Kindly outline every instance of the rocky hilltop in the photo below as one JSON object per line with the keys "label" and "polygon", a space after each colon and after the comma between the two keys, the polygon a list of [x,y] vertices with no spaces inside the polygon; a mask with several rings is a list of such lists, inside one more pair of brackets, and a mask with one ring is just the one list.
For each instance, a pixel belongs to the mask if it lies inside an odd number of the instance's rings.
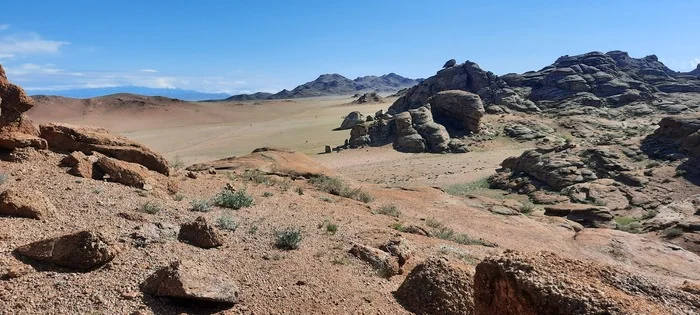
{"label": "rocky hilltop", "polygon": [[414,86],[420,82],[420,78],[416,80],[403,77],[394,73],[390,73],[382,76],[369,76],[359,77],[353,80],[347,78],[339,74],[322,74],[317,79],[298,86],[291,91],[286,89],[274,94],[260,92],[252,94],[243,94],[231,96],[222,101],[242,101],[247,100],[280,99],[297,98],[338,95],[351,95],[362,92],[394,92]]}

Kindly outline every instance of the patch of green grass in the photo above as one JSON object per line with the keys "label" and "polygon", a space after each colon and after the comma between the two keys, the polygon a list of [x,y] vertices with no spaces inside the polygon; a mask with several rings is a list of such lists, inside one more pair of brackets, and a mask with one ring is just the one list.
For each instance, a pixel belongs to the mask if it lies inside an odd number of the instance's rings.
{"label": "patch of green grass", "polygon": [[274,195],[273,193],[269,192],[265,191],[267,192],[264,192],[262,196],[265,197],[270,197]]}
{"label": "patch of green grass", "polygon": [[340,179],[326,176],[320,176],[309,179],[309,182],[317,188],[318,190],[338,196],[352,199],[367,203],[371,202],[374,198],[368,193],[358,188],[354,189],[350,187]]}
{"label": "patch of green grass", "polygon": [[640,223],[640,219],[633,217],[627,217],[619,216],[614,219],[617,224],[617,229],[623,231],[630,233],[638,234],[643,232],[642,229],[642,224]]}
{"label": "patch of green grass", "polygon": [[395,205],[391,204],[387,204],[389,205],[384,205],[378,208],[377,210],[373,211],[373,214],[380,214],[395,217],[399,217],[401,214],[401,212]]}
{"label": "patch of green grass", "polygon": [[228,208],[236,210],[240,209],[244,207],[250,207],[254,202],[254,198],[247,194],[245,190],[235,191],[225,189],[214,198],[214,204],[221,207]]}
{"label": "patch of green grass", "polygon": [[400,232],[404,232],[405,230],[405,228],[402,223],[398,222],[395,222],[390,225],[391,228]]}
{"label": "patch of green grass", "polygon": [[346,265],[350,264],[350,260],[345,256],[340,256],[342,257],[337,257],[332,260],[332,263],[335,265]]}
{"label": "patch of green grass", "polygon": [[222,229],[228,230],[231,231],[235,231],[238,227],[238,225],[231,216],[223,216],[217,219],[217,221],[216,226]]}
{"label": "patch of green grass", "polygon": [[490,186],[488,182],[488,176],[475,181],[466,183],[449,185],[444,188],[445,192],[451,195],[458,196],[467,196],[477,192],[485,190],[490,189]]}
{"label": "patch of green grass", "polygon": [[192,211],[203,212],[207,212],[211,211],[212,207],[211,202],[207,200],[196,199],[191,201],[191,209]]}
{"label": "patch of green grass", "polygon": [[327,223],[326,226],[326,233],[331,235],[335,235],[337,233],[338,229],[338,225],[333,223]]}
{"label": "patch of green grass", "polygon": [[275,246],[280,249],[287,250],[291,250],[298,249],[299,245],[303,238],[302,234],[298,229],[294,229],[290,228],[282,231],[277,231],[275,234]]}
{"label": "patch of green grass", "polygon": [[154,202],[149,201],[141,205],[140,210],[142,212],[149,214],[156,214],[161,211],[161,206],[158,204]]}
{"label": "patch of green grass", "polygon": [[671,228],[667,230],[666,229],[665,236],[668,238],[675,238],[680,236],[684,233],[682,229],[678,228]]}

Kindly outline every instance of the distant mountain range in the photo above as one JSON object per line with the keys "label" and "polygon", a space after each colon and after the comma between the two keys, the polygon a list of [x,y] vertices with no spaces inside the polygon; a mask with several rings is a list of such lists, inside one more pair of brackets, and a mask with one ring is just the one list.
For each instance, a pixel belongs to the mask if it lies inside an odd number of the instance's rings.
{"label": "distant mountain range", "polygon": [[62,90],[58,91],[54,90],[36,90],[28,91],[33,95],[52,95],[76,98],[91,98],[115,94],[124,93],[134,94],[146,96],[160,96],[177,99],[190,101],[194,101],[212,99],[220,99],[229,97],[231,94],[221,93],[209,93],[190,90],[162,88],[153,88],[130,86],[123,86],[121,87],[93,88]]}
{"label": "distant mountain range", "polygon": [[315,80],[298,86],[290,91],[286,89],[274,94],[261,92],[250,94],[245,94],[235,95],[220,101],[238,101],[272,99],[281,99],[311,97],[339,95],[350,95],[362,92],[395,92],[405,88],[411,87],[423,81],[423,79],[411,79],[403,77],[394,73],[390,73],[382,76],[369,76],[359,77],[353,80],[347,78],[339,74],[325,74],[321,75]]}

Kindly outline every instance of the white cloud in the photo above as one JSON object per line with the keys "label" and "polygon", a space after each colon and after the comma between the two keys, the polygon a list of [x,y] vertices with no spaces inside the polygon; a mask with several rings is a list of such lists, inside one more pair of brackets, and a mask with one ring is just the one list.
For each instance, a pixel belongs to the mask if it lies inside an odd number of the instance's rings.
{"label": "white cloud", "polygon": [[39,35],[35,33],[18,33],[13,35],[0,36],[0,55],[15,57],[15,56],[36,54],[57,53],[60,49],[62,47],[70,43],[63,41],[48,40],[44,39]]}
{"label": "white cloud", "polygon": [[138,71],[141,71],[139,72],[150,73],[156,73],[159,71],[152,69],[142,69]]}

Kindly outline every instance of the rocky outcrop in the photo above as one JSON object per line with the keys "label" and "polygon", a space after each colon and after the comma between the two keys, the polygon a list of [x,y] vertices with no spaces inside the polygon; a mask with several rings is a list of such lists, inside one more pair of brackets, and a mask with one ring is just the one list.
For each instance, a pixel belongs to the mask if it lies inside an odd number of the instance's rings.
{"label": "rocky outcrop", "polygon": [[473,292],[473,268],[458,262],[448,260],[444,258],[430,257],[412,270],[395,293],[396,298],[407,310],[419,314],[437,314],[456,315],[473,314],[474,306],[472,298]]}
{"label": "rocky outcrop", "polygon": [[53,123],[40,125],[41,137],[48,141],[49,148],[56,151],[69,153],[75,151],[80,151],[86,154],[94,152],[98,152],[122,161],[139,164],[149,169],[165,175],[169,175],[169,166],[167,161],[159,154],[138,143],[121,136],[110,133],[108,130],[102,128],[89,126],[76,126],[65,124],[58,124]]}
{"label": "rocky outcrop", "polygon": [[[556,191],[574,184],[594,180],[598,178],[593,170],[588,168],[580,158],[567,152],[558,153],[554,152],[549,154],[539,152],[536,150],[527,150],[519,157],[512,157],[503,161],[502,167],[516,173],[523,173],[547,185]],[[520,191],[525,193],[529,193],[535,190],[535,187],[523,186],[521,184],[530,185],[537,185],[538,183],[529,183],[517,180],[507,172],[505,177],[497,175],[492,176],[489,181],[492,185],[500,188]]]}
{"label": "rocky outcrop", "polygon": [[0,193],[0,215],[5,216],[20,217],[36,219],[45,219],[56,214],[56,209],[49,199],[44,194],[39,191],[31,189],[16,190],[14,189],[8,189]]}
{"label": "rocky outcrop", "polygon": [[238,303],[240,299],[240,292],[236,283],[224,277],[219,273],[207,266],[183,261],[179,262],[175,262],[158,270],[146,279],[141,286],[143,292],[154,296],[190,300],[221,303],[234,304]]}
{"label": "rocky outcrop", "polygon": [[675,160],[688,156],[696,158],[700,158],[700,116],[680,117],[672,116],[662,118],[659,123],[659,127],[653,134],[648,136],[642,143],[642,151],[653,157]]}
{"label": "rocky outcrop", "polygon": [[25,92],[22,88],[9,82],[4,70],[0,64],[0,149],[6,149],[13,150],[17,148],[33,147],[39,149],[47,149],[47,142],[39,137],[39,132],[25,113],[31,109],[34,105],[33,101]]}
{"label": "rocky outcrop", "polygon": [[639,276],[608,266],[562,258],[552,253],[521,254],[507,250],[504,254],[487,258],[477,265],[474,277],[474,314],[501,314],[505,315],[544,314],[694,314],[700,306],[698,297],[675,288],[661,286]]}
{"label": "rocky outcrop", "polygon": [[384,99],[379,95],[375,92],[370,92],[372,93],[365,93],[361,95],[358,99],[352,102],[352,104],[368,104],[383,103]]}
{"label": "rocky outcrop", "polygon": [[563,203],[561,204],[545,206],[545,215],[554,216],[565,217],[570,220],[579,223],[585,227],[606,228],[615,228],[616,226],[609,208],[602,206],[589,205],[585,204]]}
{"label": "rocky outcrop", "polygon": [[351,129],[357,125],[362,123],[366,121],[363,114],[358,111],[353,111],[348,114],[344,119],[340,126],[336,129],[339,130],[344,130]]}
{"label": "rocky outcrop", "polygon": [[480,119],[486,114],[480,97],[476,94],[458,90],[449,90],[440,92],[428,99],[436,122],[458,130],[473,133],[478,133],[480,129]]}
{"label": "rocky outcrop", "polygon": [[388,253],[378,249],[355,243],[349,251],[350,254],[369,264],[374,269],[375,269],[380,276],[388,278],[400,273],[400,268],[398,258]]}
{"label": "rocky outcrop", "polygon": [[95,165],[107,175],[109,176],[109,180],[128,186],[139,188],[143,188],[155,184],[158,180],[150,178],[157,175],[151,173],[148,169],[139,164],[126,162],[99,154]]}
{"label": "rocky outcrop", "polygon": [[20,255],[41,261],[51,263],[56,265],[85,271],[93,269],[103,265],[110,261],[116,256],[117,252],[109,243],[101,233],[92,231],[83,231],[75,233],[36,242],[16,248]]}
{"label": "rocky outcrop", "polygon": [[288,149],[263,147],[256,149],[250,154],[239,157],[231,157],[209,162],[192,165],[186,168],[189,171],[206,171],[211,169],[218,170],[239,170],[253,169],[258,170],[264,173],[287,177],[301,177],[308,178],[322,176],[333,176],[335,172],[313,160],[308,155]]}
{"label": "rocky outcrop", "polygon": [[179,240],[201,248],[214,248],[222,245],[222,241],[220,237],[213,227],[208,224],[207,223],[205,218],[200,216],[195,221],[183,224],[180,229],[178,237]]}

